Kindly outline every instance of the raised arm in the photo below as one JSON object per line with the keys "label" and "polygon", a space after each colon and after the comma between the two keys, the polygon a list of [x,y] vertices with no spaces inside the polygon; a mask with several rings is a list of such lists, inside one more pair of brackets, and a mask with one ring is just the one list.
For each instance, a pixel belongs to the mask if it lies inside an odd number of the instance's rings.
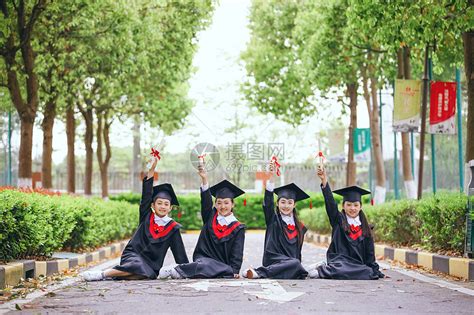
{"label": "raised arm", "polygon": [[331,190],[328,182],[326,172],[324,168],[318,167],[317,175],[321,180],[321,187],[325,202],[326,211],[330,222],[331,226],[335,226],[338,222],[339,212]]}
{"label": "raised arm", "polygon": [[[267,226],[272,222],[275,216],[275,209],[274,200],[273,189],[273,185],[270,186],[267,181],[267,186],[265,190],[263,204],[263,208],[265,217],[265,221]],[[271,190],[268,189],[270,188]]]}
{"label": "raised arm", "polygon": [[265,217],[265,221],[267,226],[272,222],[275,216],[275,210],[273,190],[274,190],[274,185],[273,178],[275,174],[275,166],[273,161],[272,160],[269,164],[269,171],[271,174],[271,176],[269,180],[267,180],[266,185],[264,196],[263,204],[263,208]]}
{"label": "raised arm", "polygon": [[203,223],[207,222],[212,214],[212,206],[213,208],[212,198],[207,177],[207,173],[205,169],[205,165],[201,163],[198,167],[198,173],[201,178],[201,188],[200,186],[201,194],[201,215],[203,222]]}
{"label": "raised arm", "polygon": [[158,161],[155,157],[152,164],[150,169],[148,170],[147,175],[143,180],[142,187],[142,193],[139,210],[139,223],[143,222],[149,212],[151,208],[152,201],[153,187],[153,182],[155,169]]}

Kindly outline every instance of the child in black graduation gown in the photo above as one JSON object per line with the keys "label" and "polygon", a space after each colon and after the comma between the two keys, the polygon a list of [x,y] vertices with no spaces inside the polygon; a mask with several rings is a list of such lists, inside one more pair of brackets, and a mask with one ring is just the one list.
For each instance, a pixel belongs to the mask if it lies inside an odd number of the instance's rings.
{"label": "child in black graduation gown", "polygon": [[321,180],[321,186],[325,201],[326,209],[332,229],[332,240],[327,252],[327,263],[319,264],[308,270],[311,278],[341,279],[356,280],[372,280],[383,278],[384,274],[379,270],[379,266],[376,262],[374,251],[374,240],[371,229],[364,213],[361,208],[362,204],[361,200],[361,196],[371,192],[356,186],[350,186],[333,192],[343,196],[343,202],[342,206],[343,210],[339,212],[327,179],[326,173],[323,167],[319,167],[317,173]]}
{"label": "child in black graduation gown", "polygon": [[[303,200],[310,197],[297,186],[293,183],[277,188],[274,190],[278,197],[278,206],[275,210],[273,191],[273,180],[268,180],[266,186],[263,207],[265,216],[266,228],[263,261],[263,265],[257,269],[249,268],[244,271],[242,275],[248,279],[263,278],[286,279],[305,279],[307,276],[307,272],[301,263],[301,253],[304,236],[306,229],[302,223],[297,218],[295,205],[297,201]],[[272,161],[269,166],[273,177],[275,172],[275,166]]]}
{"label": "child in black graduation gown", "polygon": [[[245,236],[245,226],[238,221],[233,214],[234,199],[245,192],[228,181],[224,180],[212,187],[208,187],[207,175],[203,164],[199,166],[199,174],[202,180],[201,191],[201,213],[203,224],[200,234],[193,256],[193,262],[176,266],[168,266],[163,268],[160,272],[159,278],[164,279],[170,277],[175,279],[186,278],[238,278],[242,262]],[[216,197],[215,206],[213,208],[212,196]]]}
{"label": "child in black graduation gown", "polygon": [[155,157],[153,163],[147,175],[143,181],[142,196],[139,209],[139,225],[135,233],[126,246],[121,256],[120,265],[104,271],[91,271],[83,273],[83,278],[87,281],[91,281],[102,280],[106,278],[123,279],[156,279],[167,252],[170,247],[177,263],[187,263],[188,259],[181,236],[180,231],[181,225],[169,217],[168,215],[173,205],[179,206],[177,198],[171,185],[169,184],[163,184],[153,187],[154,171],[158,160]]}

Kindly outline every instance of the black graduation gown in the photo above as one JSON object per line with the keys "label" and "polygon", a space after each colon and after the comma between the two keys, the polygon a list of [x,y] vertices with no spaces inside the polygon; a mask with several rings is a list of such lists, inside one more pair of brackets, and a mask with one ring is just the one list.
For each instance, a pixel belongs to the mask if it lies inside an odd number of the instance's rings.
{"label": "black graduation gown", "polygon": [[322,190],[325,200],[326,209],[332,229],[332,240],[327,252],[327,265],[318,266],[318,271],[321,278],[334,279],[359,280],[373,280],[378,279],[384,276],[379,270],[379,265],[375,262],[374,241],[372,237],[365,237],[362,235],[354,240],[345,232],[342,226],[343,218],[345,214],[339,211],[328,183]]}
{"label": "black graduation gown", "polygon": [[203,226],[193,255],[193,263],[177,265],[176,269],[184,278],[233,278],[234,274],[238,274],[242,265],[245,236],[245,226],[236,220],[225,228],[219,230],[217,219],[217,211],[213,206],[210,189],[201,192],[201,214],[203,222]]}
{"label": "black graduation gown", "polygon": [[131,273],[152,279],[156,279],[165,257],[168,249],[171,248],[175,260],[177,264],[189,262],[180,233],[181,225],[172,220],[159,230],[153,229],[154,215],[150,209],[152,201],[153,182],[153,178],[147,179],[143,179],[142,196],[139,211],[139,226],[131,239],[126,246],[121,256],[120,265],[113,268],[115,269]]}
{"label": "black graduation gown", "polygon": [[[275,211],[273,192],[265,190],[263,208],[265,216],[266,228],[263,261],[263,266],[256,269],[259,276],[263,278],[286,279],[305,279],[308,273],[301,264],[301,255],[302,245],[298,244],[298,234],[297,229],[291,231],[283,220],[280,214]],[[301,238],[303,238],[307,228],[303,227]]]}

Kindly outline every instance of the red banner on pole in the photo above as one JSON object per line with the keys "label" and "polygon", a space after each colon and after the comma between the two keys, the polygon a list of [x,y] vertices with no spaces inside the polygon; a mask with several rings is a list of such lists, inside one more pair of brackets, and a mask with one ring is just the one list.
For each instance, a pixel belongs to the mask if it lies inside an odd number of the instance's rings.
{"label": "red banner on pole", "polygon": [[456,132],[455,124],[456,102],[456,82],[431,82],[430,103],[430,133],[437,134],[455,134]]}

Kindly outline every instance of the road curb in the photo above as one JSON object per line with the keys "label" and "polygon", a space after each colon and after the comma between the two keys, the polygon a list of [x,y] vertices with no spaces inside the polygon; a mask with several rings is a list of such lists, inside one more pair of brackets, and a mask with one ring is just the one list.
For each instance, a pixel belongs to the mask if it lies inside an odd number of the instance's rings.
{"label": "road curb", "polygon": [[115,243],[108,246],[100,248],[93,252],[82,254],[76,257],[65,259],[58,259],[47,261],[23,260],[14,261],[10,262],[5,265],[0,265],[0,289],[3,289],[8,286],[14,286],[21,282],[22,279],[33,278],[37,278],[41,276],[49,276],[54,274],[63,272],[71,268],[82,265],[107,259],[122,252],[129,240],[119,242]]}
{"label": "road curb", "polygon": [[[431,253],[400,248],[396,248],[381,244],[375,244],[375,255],[384,259],[388,259],[404,263],[410,265],[421,266],[428,269],[464,279],[470,281],[474,281],[474,259],[445,256]],[[320,244],[329,245],[331,241],[331,236],[323,235],[308,231],[305,238],[309,241]]]}

